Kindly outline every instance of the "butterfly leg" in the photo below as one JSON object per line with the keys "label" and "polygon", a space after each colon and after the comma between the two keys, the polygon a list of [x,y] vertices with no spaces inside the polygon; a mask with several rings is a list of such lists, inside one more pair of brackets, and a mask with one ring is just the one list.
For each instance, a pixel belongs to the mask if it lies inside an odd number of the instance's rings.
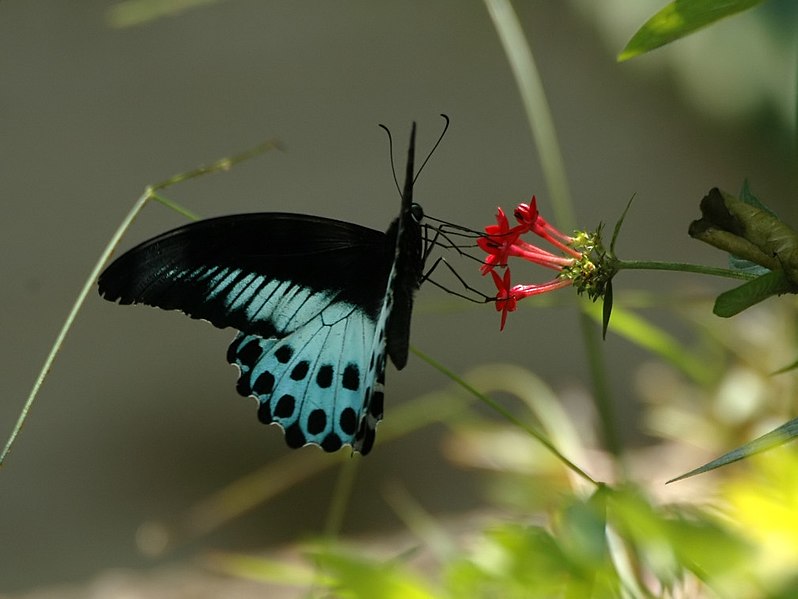
{"label": "butterfly leg", "polygon": [[[428,281],[433,285],[443,290],[452,295],[480,304],[487,303],[496,300],[495,296],[489,296],[469,285],[462,277],[443,257],[439,257],[433,264],[431,268],[422,276],[422,282]],[[474,297],[451,289],[436,281],[431,278],[432,273],[441,265],[445,266],[457,279],[466,291],[479,297]]]}

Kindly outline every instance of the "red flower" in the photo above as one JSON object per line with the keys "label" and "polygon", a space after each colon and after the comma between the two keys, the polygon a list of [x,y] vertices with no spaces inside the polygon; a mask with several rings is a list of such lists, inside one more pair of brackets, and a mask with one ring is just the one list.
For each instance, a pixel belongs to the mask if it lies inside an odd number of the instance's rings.
{"label": "red flower", "polygon": [[574,238],[562,233],[546,221],[539,213],[536,203],[536,198],[533,194],[529,204],[522,203],[518,205],[514,212],[515,217],[522,227],[544,239],[559,249],[571,255],[575,258],[580,258],[581,254],[566,244],[573,242]]}
{"label": "red flower", "polygon": [[[529,204],[519,204],[513,213],[519,225],[511,227],[503,210],[499,207],[496,216],[496,224],[485,227],[485,234],[477,239],[478,246],[488,254],[480,269],[483,275],[490,272],[498,292],[494,298],[496,310],[501,312],[501,330],[505,326],[508,313],[516,310],[517,302],[521,299],[555,290],[572,284],[572,278],[568,272],[583,256],[579,251],[569,246],[575,239],[563,234],[547,222],[538,212],[535,195]],[[558,275],[552,280],[543,284],[512,285],[508,259],[514,256],[557,271]],[[567,255],[558,255],[526,242],[519,237],[529,232],[539,236]],[[501,277],[494,269],[501,266],[506,269]]]}
{"label": "red flower", "polygon": [[495,284],[497,288],[497,293],[495,301],[496,310],[502,312],[500,330],[504,329],[508,313],[516,310],[518,301],[527,297],[541,294],[568,286],[573,283],[570,279],[558,277],[546,283],[541,284],[519,285],[511,286],[511,276],[510,269],[506,269],[503,277],[501,277],[494,271],[490,271]]}
{"label": "red flower", "polygon": [[480,248],[488,254],[480,270],[484,276],[496,266],[505,266],[513,245],[524,231],[522,225],[510,228],[508,220],[503,210],[499,206],[496,216],[497,225],[489,225],[485,227],[485,235],[478,238],[477,243]]}
{"label": "red flower", "polygon": [[506,268],[503,278],[498,275],[495,271],[491,270],[490,272],[497,288],[497,294],[495,302],[496,310],[502,312],[500,330],[504,328],[508,312],[516,310],[517,299],[512,295],[512,291],[510,285],[510,270]]}

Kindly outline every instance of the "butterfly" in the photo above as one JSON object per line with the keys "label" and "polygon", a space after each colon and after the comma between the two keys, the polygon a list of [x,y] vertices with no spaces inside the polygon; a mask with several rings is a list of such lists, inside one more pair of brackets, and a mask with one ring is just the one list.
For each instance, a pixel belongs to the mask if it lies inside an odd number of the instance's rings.
{"label": "butterfly", "polygon": [[124,304],[144,304],[168,310],[176,309],[221,328],[231,327],[239,331],[226,353],[228,361],[239,368],[238,393],[258,399],[258,419],[263,423],[280,425],[290,448],[316,444],[329,453],[348,445],[364,456],[373,448],[376,427],[383,415],[386,354],[399,371],[407,364],[413,296],[422,283],[425,257],[421,207],[413,203],[415,128],[412,124],[400,213],[384,233],[355,224],[317,216],[277,212],[230,215],[193,222],[141,243],[115,260],[98,278],[99,294],[107,300]]}

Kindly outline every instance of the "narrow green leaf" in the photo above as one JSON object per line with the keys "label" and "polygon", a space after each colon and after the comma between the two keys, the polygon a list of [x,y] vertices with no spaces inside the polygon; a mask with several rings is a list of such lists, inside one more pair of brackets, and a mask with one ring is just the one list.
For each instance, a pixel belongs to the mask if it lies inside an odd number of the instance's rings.
{"label": "narrow green leaf", "polygon": [[785,275],[784,271],[777,270],[769,271],[765,274],[738,287],[720,294],[716,299],[713,309],[715,315],[725,318],[731,317],[760,302],[772,296],[791,292],[791,285]]}
{"label": "narrow green leaf", "polygon": [[790,364],[774,371],[770,374],[775,375],[785,373],[798,368],[798,360],[795,360]]}
{"label": "narrow green leaf", "polygon": [[[704,365],[704,360],[668,332],[652,323],[636,313],[621,306],[613,305],[613,333],[635,344],[667,361],[695,381],[706,382],[710,376]],[[587,312],[595,321],[603,321],[603,313],[599,312],[598,304],[590,304],[585,306]]]}
{"label": "narrow green leaf", "polygon": [[701,473],[707,472],[773,448],[783,444],[798,436],[798,417],[757,438],[745,444],[702,466],[668,481],[669,483],[685,479]]}
{"label": "narrow green leaf", "polygon": [[614,256],[615,255],[614,250],[616,241],[623,223],[628,212],[634,199],[636,194],[633,194],[629,200],[621,216],[615,225],[612,236],[610,246],[610,254]]}
{"label": "narrow green leaf", "polygon": [[635,34],[618,57],[618,61],[624,61],[657,48],[685,36],[718,20],[753,7],[764,0],[674,0],[648,20]]}
{"label": "narrow green leaf", "polygon": [[606,335],[612,311],[613,303],[613,297],[612,282],[610,279],[607,283],[603,300],[602,319],[602,339],[606,339]]}

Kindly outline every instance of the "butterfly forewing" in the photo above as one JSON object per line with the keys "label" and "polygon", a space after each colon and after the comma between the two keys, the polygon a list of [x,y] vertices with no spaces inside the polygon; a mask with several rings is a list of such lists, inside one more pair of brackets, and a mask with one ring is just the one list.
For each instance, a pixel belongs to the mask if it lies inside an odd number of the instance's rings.
{"label": "butterfly forewing", "polygon": [[179,309],[194,318],[202,318],[219,327],[232,327],[241,331],[228,348],[228,361],[239,368],[238,392],[259,401],[258,417],[263,423],[279,423],[291,448],[314,442],[329,452],[348,444],[365,455],[373,445],[377,423],[382,418],[386,352],[399,370],[406,364],[413,293],[420,283],[422,266],[421,227],[411,212],[415,124],[408,153],[408,165],[400,215],[385,233],[344,222],[312,216],[278,213],[234,215],[195,222],[144,242],[117,259],[99,278],[101,296],[124,304],[141,303],[167,309]]}
{"label": "butterfly forewing", "polygon": [[189,224],[142,243],[113,262],[99,278],[99,291],[106,299],[124,304],[141,303],[165,309],[178,309],[192,317],[205,319],[219,327],[232,327],[245,332],[268,336],[290,331],[294,313],[292,307],[312,312],[318,304],[336,300],[358,305],[376,320],[380,309],[393,253],[384,233],[349,223],[312,216],[280,213],[257,213],[218,217]]}

